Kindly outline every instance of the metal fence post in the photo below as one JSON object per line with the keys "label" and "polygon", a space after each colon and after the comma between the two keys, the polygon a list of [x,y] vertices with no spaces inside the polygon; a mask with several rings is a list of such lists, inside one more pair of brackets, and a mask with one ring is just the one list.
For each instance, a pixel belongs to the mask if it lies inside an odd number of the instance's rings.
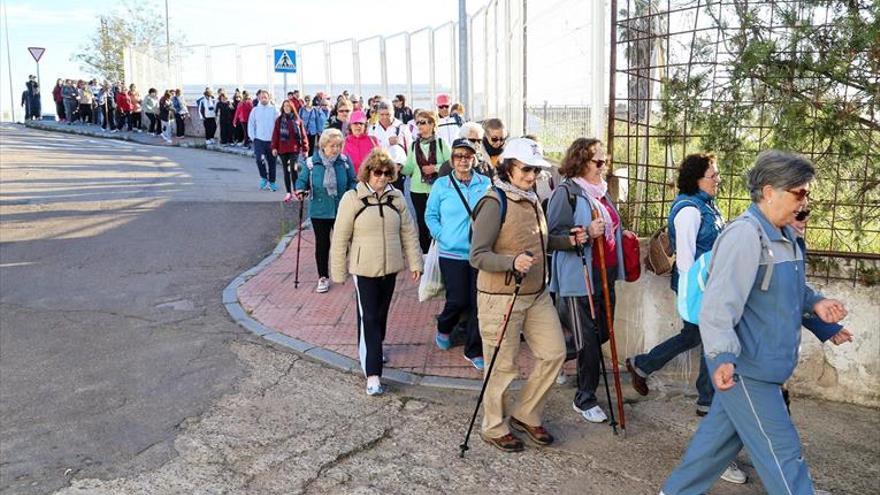
{"label": "metal fence post", "polygon": [[430,101],[430,105],[433,105],[436,97],[435,72],[435,63],[434,40],[434,29],[428,29],[429,68]]}
{"label": "metal fence post", "polygon": [[302,58],[302,45],[297,43],[295,46],[297,60],[296,61],[297,83],[298,88],[303,95],[305,94],[304,81],[303,69]]}
{"label": "metal fence post", "polygon": [[334,97],[333,86],[331,75],[331,66],[330,47],[329,42],[325,41],[324,44],[325,66],[325,80],[328,87],[328,91],[332,98]]}
{"label": "metal fence post", "polygon": [[407,93],[407,100],[412,107],[413,103],[413,89],[412,66],[411,36],[408,32],[405,36],[406,57],[406,79],[408,95]]}
{"label": "metal fence post", "polygon": [[352,48],[352,52],[353,74],[355,86],[356,94],[363,96],[360,69],[360,50],[359,52],[360,40],[351,39]]}

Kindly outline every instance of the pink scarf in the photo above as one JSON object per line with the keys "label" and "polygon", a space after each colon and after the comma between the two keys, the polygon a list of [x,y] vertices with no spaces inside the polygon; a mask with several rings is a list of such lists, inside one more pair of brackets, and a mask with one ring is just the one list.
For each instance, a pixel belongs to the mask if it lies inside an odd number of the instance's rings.
{"label": "pink scarf", "polygon": [[606,196],[608,187],[607,183],[603,178],[599,184],[593,184],[580,177],[576,177],[572,180],[586,192],[590,200],[593,201],[593,207],[599,210],[605,223],[605,236],[608,241],[613,240],[613,222],[607,208],[599,201]]}

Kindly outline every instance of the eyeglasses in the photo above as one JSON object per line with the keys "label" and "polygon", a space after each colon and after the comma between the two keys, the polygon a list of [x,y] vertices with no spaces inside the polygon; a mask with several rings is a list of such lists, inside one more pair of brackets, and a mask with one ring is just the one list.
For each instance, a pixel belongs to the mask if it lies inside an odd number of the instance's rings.
{"label": "eyeglasses", "polygon": [[796,221],[802,222],[806,220],[810,214],[812,210],[802,210],[798,212],[797,213],[795,217]]}
{"label": "eyeglasses", "polygon": [[809,198],[810,194],[810,189],[801,189],[797,190],[785,190],[795,196],[798,201],[802,201]]}
{"label": "eyeglasses", "polygon": [[540,170],[540,167],[523,165],[524,166],[520,166],[520,170],[525,174],[533,173],[538,174]]}
{"label": "eyeglasses", "polygon": [[473,155],[472,154],[464,153],[456,153],[452,155],[452,159],[455,160],[469,160],[471,159]]}
{"label": "eyeglasses", "polygon": [[439,110],[440,109],[449,108],[449,105],[438,105]]}
{"label": "eyeglasses", "polygon": [[503,137],[491,137],[489,140],[489,141],[495,143],[502,142],[506,139]]}
{"label": "eyeglasses", "polygon": [[419,120],[418,122],[417,120],[417,125],[428,125],[432,123],[429,121],[423,120]]}
{"label": "eyeglasses", "polygon": [[377,177],[381,177],[383,176],[389,178],[393,177],[394,173],[392,170],[384,169],[385,170],[373,169],[371,172],[373,176]]}

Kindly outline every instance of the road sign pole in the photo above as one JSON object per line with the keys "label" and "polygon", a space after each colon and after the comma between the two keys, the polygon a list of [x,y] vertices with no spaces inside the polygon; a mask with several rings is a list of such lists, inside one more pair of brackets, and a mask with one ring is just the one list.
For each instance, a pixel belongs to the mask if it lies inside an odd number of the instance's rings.
{"label": "road sign pole", "polygon": [[285,73],[283,73],[283,88],[284,93],[283,94],[284,98],[287,98],[288,88],[288,75],[285,71]]}

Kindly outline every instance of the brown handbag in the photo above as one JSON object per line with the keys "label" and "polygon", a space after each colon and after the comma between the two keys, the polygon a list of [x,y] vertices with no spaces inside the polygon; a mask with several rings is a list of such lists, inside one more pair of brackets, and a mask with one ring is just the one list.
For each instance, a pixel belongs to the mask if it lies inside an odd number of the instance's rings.
{"label": "brown handbag", "polygon": [[654,233],[651,237],[648,244],[648,252],[645,261],[646,268],[658,275],[665,275],[672,272],[675,261],[675,255],[672,250],[671,241],[665,225]]}

